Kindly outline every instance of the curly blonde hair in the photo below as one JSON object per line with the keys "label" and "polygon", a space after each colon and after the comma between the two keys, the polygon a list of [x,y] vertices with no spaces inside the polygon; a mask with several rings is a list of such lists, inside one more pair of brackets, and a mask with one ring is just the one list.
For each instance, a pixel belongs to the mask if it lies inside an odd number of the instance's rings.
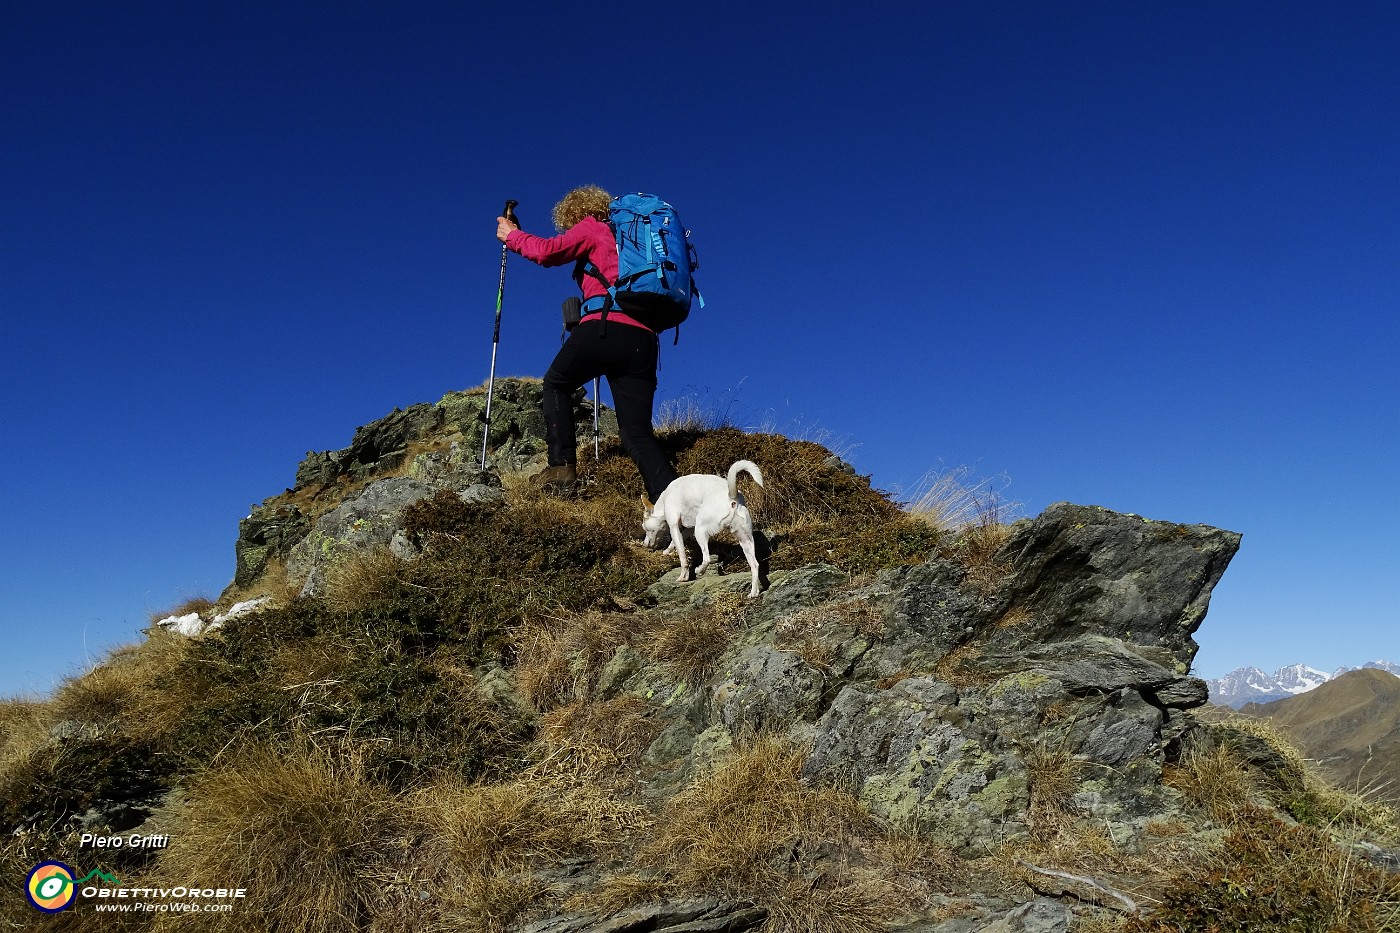
{"label": "curly blonde hair", "polygon": [[613,198],[607,191],[597,185],[584,185],[570,191],[553,207],[552,218],[556,229],[561,233],[569,229],[588,215],[601,220],[607,220],[609,204]]}

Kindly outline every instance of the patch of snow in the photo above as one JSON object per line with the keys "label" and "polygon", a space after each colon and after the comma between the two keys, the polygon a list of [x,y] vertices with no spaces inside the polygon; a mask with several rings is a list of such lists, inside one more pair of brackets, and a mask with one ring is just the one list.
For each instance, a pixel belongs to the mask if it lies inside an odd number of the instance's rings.
{"label": "patch of snow", "polygon": [[228,620],[243,615],[260,607],[269,601],[270,597],[265,596],[236,603],[226,612],[216,616],[212,621],[211,626],[221,625]]}
{"label": "patch of snow", "polygon": [[205,630],[204,623],[198,613],[191,613],[180,616],[171,616],[158,620],[155,624],[173,632],[188,637],[196,636]]}

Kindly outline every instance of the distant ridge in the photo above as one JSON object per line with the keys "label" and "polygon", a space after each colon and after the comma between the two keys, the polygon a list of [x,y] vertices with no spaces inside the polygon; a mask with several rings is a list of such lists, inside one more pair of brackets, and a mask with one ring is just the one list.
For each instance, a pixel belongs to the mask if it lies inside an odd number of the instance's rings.
{"label": "distant ridge", "polygon": [[1248,703],[1267,703],[1306,693],[1344,674],[1357,670],[1378,670],[1400,676],[1400,665],[1389,661],[1371,661],[1357,668],[1343,666],[1331,673],[1300,663],[1281,667],[1271,675],[1253,667],[1240,668],[1220,678],[1207,681],[1212,703],[1237,709]]}
{"label": "distant ridge", "polygon": [[1349,790],[1372,790],[1378,799],[1400,804],[1400,677],[1390,671],[1369,665],[1364,669],[1346,671],[1304,694],[1264,704],[1248,703],[1239,710],[1242,715],[1271,721],[1290,737],[1307,756],[1316,760],[1320,769],[1339,786]]}

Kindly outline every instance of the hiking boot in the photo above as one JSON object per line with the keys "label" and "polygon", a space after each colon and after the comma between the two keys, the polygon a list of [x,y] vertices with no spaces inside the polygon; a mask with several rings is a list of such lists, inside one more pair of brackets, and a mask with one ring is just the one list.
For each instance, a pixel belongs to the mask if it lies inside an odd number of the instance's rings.
{"label": "hiking boot", "polygon": [[572,494],[577,483],[577,473],[575,464],[564,464],[549,467],[532,477],[530,481],[547,492],[554,494]]}

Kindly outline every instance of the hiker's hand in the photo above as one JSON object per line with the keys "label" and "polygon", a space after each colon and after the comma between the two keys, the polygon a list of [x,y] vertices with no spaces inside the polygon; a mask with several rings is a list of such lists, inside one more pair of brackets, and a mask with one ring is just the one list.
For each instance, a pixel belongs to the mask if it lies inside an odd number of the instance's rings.
{"label": "hiker's hand", "polygon": [[509,222],[504,216],[496,218],[498,222],[497,239],[504,244],[510,232],[519,229],[517,226]]}

